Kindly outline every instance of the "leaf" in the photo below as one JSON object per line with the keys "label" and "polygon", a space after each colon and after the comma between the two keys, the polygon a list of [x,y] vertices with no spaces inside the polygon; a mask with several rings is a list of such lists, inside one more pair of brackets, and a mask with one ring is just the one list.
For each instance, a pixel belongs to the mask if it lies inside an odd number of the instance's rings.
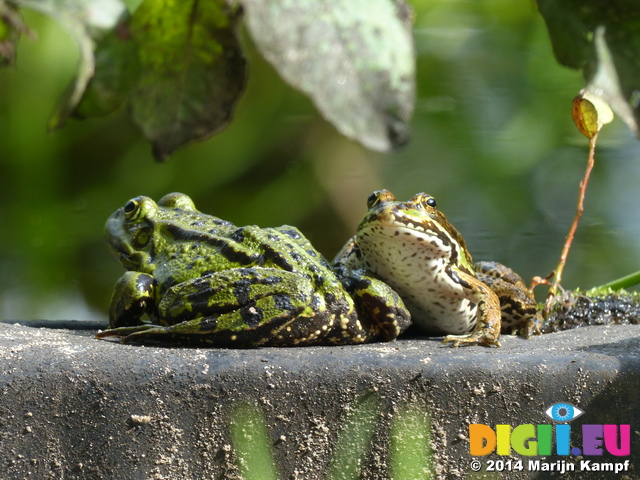
{"label": "leaf", "polygon": [[131,38],[130,27],[130,18],[127,12],[120,20],[116,26],[96,43],[94,52],[95,62],[94,74],[90,80],[80,101],[72,113],[73,117],[82,118],[106,115],[115,111],[126,101],[129,91],[134,85],[139,73],[139,66],[138,57],[135,45]]}
{"label": "leaf", "polygon": [[408,138],[408,122],[412,113],[415,95],[415,65],[409,8],[403,0],[296,0],[240,0],[245,8],[248,28],[254,41],[266,59],[271,62],[285,80],[310,96],[319,110],[340,132],[374,150],[386,151],[403,144]]}
{"label": "leaf", "polygon": [[584,91],[574,98],[572,106],[572,115],[573,119],[581,133],[586,136],[590,140],[595,137],[603,125],[611,122],[613,118],[613,114],[607,103],[600,98],[587,91]]}
{"label": "leaf", "polygon": [[[594,40],[598,62],[596,72],[585,90],[584,96],[590,100],[598,111],[599,120],[600,126],[605,123],[609,123],[613,117],[609,104],[615,109],[618,114],[637,135],[639,134],[638,125],[632,109],[630,105],[625,99],[624,95],[621,91],[618,75],[605,39],[603,26],[596,29]],[[606,109],[606,120],[603,115]]]}
{"label": "leaf", "polygon": [[597,112],[593,104],[588,100],[584,99],[582,95],[579,95],[574,98],[572,106],[572,115],[573,119],[581,133],[589,139],[593,138],[599,132],[597,117]]}
{"label": "leaf", "polygon": [[77,77],[64,96],[49,122],[49,129],[57,129],[64,125],[67,119],[73,111],[80,100],[94,71],[94,42],[111,29],[126,10],[124,4],[119,0],[15,0],[15,5],[34,10],[52,17],[65,27],[74,37],[80,49],[79,71]]}
{"label": "leaf", "polygon": [[13,7],[0,1],[0,67],[9,66],[13,66],[15,62],[15,54],[16,44],[21,33],[30,33],[22,21],[21,17]]}
{"label": "leaf", "polygon": [[131,34],[137,48],[140,72],[129,98],[132,117],[141,128],[146,138],[152,142],[154,155],[158,160],[165,160],[174,150],[190,141],[209,137],[228,123],[245,84],[246,66],[236,34],[240,13],[239,9],[227,5],[224,0],[145,0],[135,12],[131,22]]}
{"label": "leaf", "polygon": [[640,2],[621,0],[612,0],[604,2],[599,0],[537,0],[538,6],[547,26],[556,58],[561,64],[573,68],[582,69],[587,84],[586,91],[608,103],[613,111],[622,118],[636,135],[640,137],[640,99],[637,93],[640,89],[640,31],[637,27],[640,23]]}

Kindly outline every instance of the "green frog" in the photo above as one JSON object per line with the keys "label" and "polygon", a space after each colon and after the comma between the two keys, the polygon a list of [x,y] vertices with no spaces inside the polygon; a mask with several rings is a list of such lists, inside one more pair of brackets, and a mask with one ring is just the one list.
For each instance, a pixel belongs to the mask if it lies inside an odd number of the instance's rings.
{"label": "green frog", "polygon": [[368,212],[358,226],[357,233],[343,248],[334,261],[334,268],[341,276],[348,277],[354,272],[370,274],[384,281],[400,295],[411,314],[413,323],[426,333],[434,335],[448,334],[443,341],[457,347],[462,344],[480,344],[490,346],[500,346],[499,340],[500,332],[518,330],[524,338],[539,333],[542,319],[533,296],[516,273],[501,264],[490,262],[481,262],[474,265],[463,238],[438,209],[435,198],[425,193],[419,193],[406,202],[398,201],[389,190],[379,190],[368,197]]}
{"label": "green frog", "polygon": [[199,212],[190,198],[184,194],[174,193],[165,196],[157,203],[145,196],[134,198],[116,211],[106,222],[105,233],[111,249],[127,271],[116,284],[109,309],[110,328],[97,334],[99,338],[114,336],[125,342],[161,341],[180,344],[231,347],[283,346],[350,344],[394,339],[410,325],[410,315],[401,298],[384,282],[365,272],[358,272],[341,280],[322,256],[295,227],[261,228],[254,226],[238,227],[227,221]]}

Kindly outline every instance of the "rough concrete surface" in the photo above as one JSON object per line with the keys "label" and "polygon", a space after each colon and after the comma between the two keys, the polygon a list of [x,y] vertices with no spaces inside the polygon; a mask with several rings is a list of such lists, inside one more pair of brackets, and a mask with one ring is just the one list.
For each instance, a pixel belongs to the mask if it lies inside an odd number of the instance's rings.
{"label": "rough concrete surface", "polygon": [[[577,432],[582,424],[631,424],[631,456],[588,457],[599,462],[630,462],[626,473],[572,472],[561,478],[640,478],[640,325],[589,327],[536,337],[528,341],[514,337],[502,338],[503,348],[468,347],[455,349],[441,345],[438,339],[408,339],[366,346],[278,348],[247,350],[143,347],[93,339],[92,332],[49,329],[0,324],[0,479],[157,479],[240,478],[243,472],[232,433],[238,406],[247,405],[263,417],[278,479],[324,479],[348,425],[360,423],[354,412],[372,413],[361,408],[366,399],[375,399],[374,431],[370,442],[361,453],[354,441],[355,478],[384,479],[393,477],[390,434],[398,411],[411,404],[431,422],[424,433],[434,454],[424,451],[436,476],[425,474],[420,478],[558,478],[557,474],[527,471],[529,459],[577,464],[581,457],[525,457],[512,451],[511,456],[470,457],[468,424],[552,424],[543,412],[554,403],[569,402],[586,413],[570,425]],[[524,461],[524,470],[489,474],[473,474],[470,466],[473,459],[481,460],[485,468],[493,460]],[[352,478],[346,468],[344,476],[335,468],[330,478]],[[572,436],[572,447],[580,440]]]}

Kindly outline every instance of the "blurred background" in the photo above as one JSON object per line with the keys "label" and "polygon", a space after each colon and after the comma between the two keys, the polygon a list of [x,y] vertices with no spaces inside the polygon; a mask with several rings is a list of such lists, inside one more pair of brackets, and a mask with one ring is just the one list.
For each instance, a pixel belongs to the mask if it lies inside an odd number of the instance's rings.
{"label": "blurred background", "polygon": [[[553,271],[575,210],[579,183],[587,161],[588,143],[571,120],[571,101],[583,85],[581,74],[561,67],[555,62],[545,27],[533,1],[413,0],[418,72],[418,92],[410,145],[393,154],[375,154],[344,138],[322,120],[308,99],[285,84],[244,37],[250,68],[248,88],[229,127],[215,138],[181,149],[165,164],[154,163],[149,146],[122,111],[106,118],[71,122],[63,129],[48,135],[45,124],[77,69],[78,53],[74,40],[49,18],[26,12],[26,21],[38,38],[20,41],[16,68],[0,71],[0,319],[104,319],[113,285],[124,270],[108,250],[101,231],[108,216],[130,198],[142,194],[158,199],[167,192],[180,191],[192,197],[200,210],[242,225],[297,225],[329,260],[352,234],[365,211],[369,192],[387,187],[401,200],[423,191],[436,196],[440,207],[465,238],[475,260],[497,260],[514,268],[529,282],[533,275],[545,276]],[[587,195],[585,213],[562,280],[565,288],[592,287],[640,269],[640,191],[635,187],[640,179],[640,144],[618,119],[599,134],[596,163]]]}

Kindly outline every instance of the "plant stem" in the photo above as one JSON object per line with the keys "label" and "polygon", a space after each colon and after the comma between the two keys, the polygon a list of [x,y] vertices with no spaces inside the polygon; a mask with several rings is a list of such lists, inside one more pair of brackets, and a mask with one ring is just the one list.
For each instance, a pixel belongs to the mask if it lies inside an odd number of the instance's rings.
{"label": "plant stem", "polygon": [[559,288],[564,268],[566,263],[570,248],[572,244],[578,224],[584,211],[584,199],[589,178],[595,162],[595,147],[598,134],[597,131],[593,137],[589,139],[589,156],[585,173],[580,185],[577,207],[575,215],[569,231],[565,239],[565,242],[551,283],[545,304],[543,315],[546,317],[550,310],[552,298],[555,296]]}

